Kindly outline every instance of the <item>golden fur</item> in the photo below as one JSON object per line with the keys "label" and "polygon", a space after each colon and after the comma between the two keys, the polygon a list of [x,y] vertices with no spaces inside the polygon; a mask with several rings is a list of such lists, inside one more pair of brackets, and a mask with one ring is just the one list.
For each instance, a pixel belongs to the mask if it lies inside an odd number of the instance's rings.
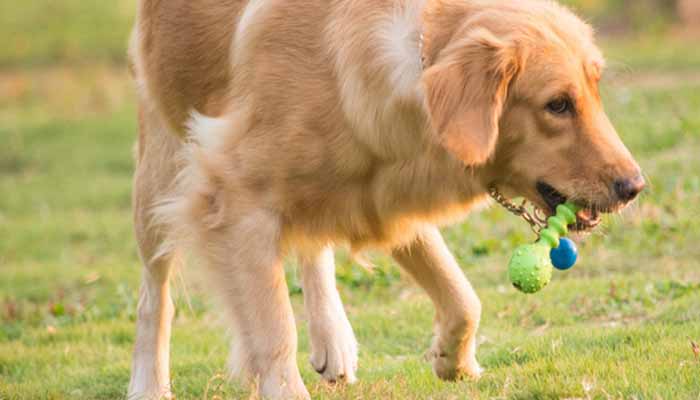
{"label": "golden fur", "polygon": [[[260,395],[272,398],[309,397],[296,367],[296,332],[282,267],[283,256],[292,250],[299,253],[312,346],[311,364],[327,379],[354,381],[358,347],[334,285],[332,245],[348,244],[357,252],[369,246],[387,249],[429,294],[436,307],[436,337],[431,351],[435,372],[444,379],[479,375],[474,338],[481,310],[478,298],[447,249],[435,226],[458,218],[484,199],[488,186],[496,185],[507,194],[524,196],[545,208],[534,184],[542,178],[570,198],[606,210],[626,204],[614,194],[614,181],[637,178],[640,171],[603,112],[597,86],[605,62],[593,42],[593,31],[569,11],[550,1],[422,0],[141,0],[129,53],[140,97],[140,130],[134,196],[136,232],[144,267],[134,363],[129,391],[134,396],[169,396],[168,353],[172,307],[167,284],[170,266],[181,248],[191,246],[203,260],[227,308],[235,334],[230,366],[236,375],[258,382]],[[565,95],[576,107],[569,116],[554,115],[545,109],[550,100]]]}

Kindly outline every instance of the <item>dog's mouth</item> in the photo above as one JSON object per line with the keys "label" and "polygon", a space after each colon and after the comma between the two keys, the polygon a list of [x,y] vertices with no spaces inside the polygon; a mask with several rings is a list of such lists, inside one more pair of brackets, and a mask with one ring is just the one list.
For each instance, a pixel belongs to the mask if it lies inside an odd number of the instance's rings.
{"label": "dog's mouth", "polygon": [[[568,227],[575,231],[587,231],[593,229],[601,222],[601,218],[599,210],[595,205],[587,204],[580,204],[580,202],[576,202],[576,203],[585,207],[576,213],[577,221]],[[554,214],[558,205],[566,202],[569,199],[550,185],[541,181],[536,183],[536,188],[542,199],[548,208],[547,212],[550,214]]]}

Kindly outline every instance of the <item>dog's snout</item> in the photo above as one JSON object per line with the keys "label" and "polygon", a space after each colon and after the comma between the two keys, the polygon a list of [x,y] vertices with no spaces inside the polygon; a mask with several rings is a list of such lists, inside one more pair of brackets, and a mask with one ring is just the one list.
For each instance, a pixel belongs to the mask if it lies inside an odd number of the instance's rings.
{"label": "dog's snout", "polygon": [[620,201],[628,202],[636,198],[639,193],[644,189],[646,184],[642,174],[638,174],[633,177],[629,178],[623,178],[615,180],[614,185],[614,192]]}

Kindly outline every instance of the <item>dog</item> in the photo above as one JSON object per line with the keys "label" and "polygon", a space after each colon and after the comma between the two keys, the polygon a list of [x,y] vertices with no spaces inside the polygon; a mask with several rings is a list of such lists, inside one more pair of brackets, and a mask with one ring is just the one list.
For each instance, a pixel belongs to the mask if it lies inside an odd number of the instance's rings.
{"label": "dog", "polygon": [[455,221],[486,200],[490,186],[507,196],[522,196],[549,214],[563,201],[573,201],[585,208],[577,216],[579,229],[591,229],[598,223],[599,213],[617,211],[632,201],[645,186],[640,169],[605,114],[597,86],[605,64],[590,27],[567,9],[548,0],[168,0],[141,0],[130,44],[130,65],[138,88],[139,126],[133,199],[136,237],[143,266],[129,398],[170,398],[169,343],[174,308],[167,283],[173,264],[185,250],[196,254],[226,310],[234,336],[229,362],[233,376],[254,383],[263,398],[310,398],[296,366],[297,335],[283,270],[283,256],[293,253],[299,257],[305,307],[308,316],[312,366],[326,381],[356,381],[358,346],[335,285],[333,247],[346,244],[356,255],[369,248],[386,250],[428,294],[436,308],[435,335],[430,352],[435,375],[446,380],[481,376],[474,339],[482,311],[479,299],[439,234],[438,226]]}

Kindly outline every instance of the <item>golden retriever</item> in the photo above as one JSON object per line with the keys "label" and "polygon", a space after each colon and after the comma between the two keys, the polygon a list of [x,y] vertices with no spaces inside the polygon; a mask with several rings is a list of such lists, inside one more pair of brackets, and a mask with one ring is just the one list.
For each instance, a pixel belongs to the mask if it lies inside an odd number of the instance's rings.
{"label": "golden retriever", "polygon": [[171,396],[169,373],[170,326],[174,310],[167,284],[172,262],[187,247],[201,258],[213,285],[225,306],[234,335],[230,360],[233,375],[257,383],[259,394],[266,398],[309,398],[296,364],[297,335],[283,270],[283,257],[292,251],[299,256],[312,351],[310,362],[326,381],[355,381],[358,347],[335,286],[333,246],[347,244],[355,253],[369,247],[386,249],[429,295],[436,307],[435,336],[430,353],[435,373],[442,379],[480,376],[474,339],[481,312],[480,301],[447,248],[436,226],[458,219],[483,200],[492,185],[508,196],[523,196],[545,211],[568,199],[587,207],[579,215],[579,227],[590,228],[597,223],[598,211],[615,211],[634,199],[645,185],[640,170],[604,113],[597,87],[604,64],[589,26],[555,2],[541,0],[141,0],[129,52],[139,91],[139,136],[133,198],[136,236],[144,266],[129,396],[150,398]]}

